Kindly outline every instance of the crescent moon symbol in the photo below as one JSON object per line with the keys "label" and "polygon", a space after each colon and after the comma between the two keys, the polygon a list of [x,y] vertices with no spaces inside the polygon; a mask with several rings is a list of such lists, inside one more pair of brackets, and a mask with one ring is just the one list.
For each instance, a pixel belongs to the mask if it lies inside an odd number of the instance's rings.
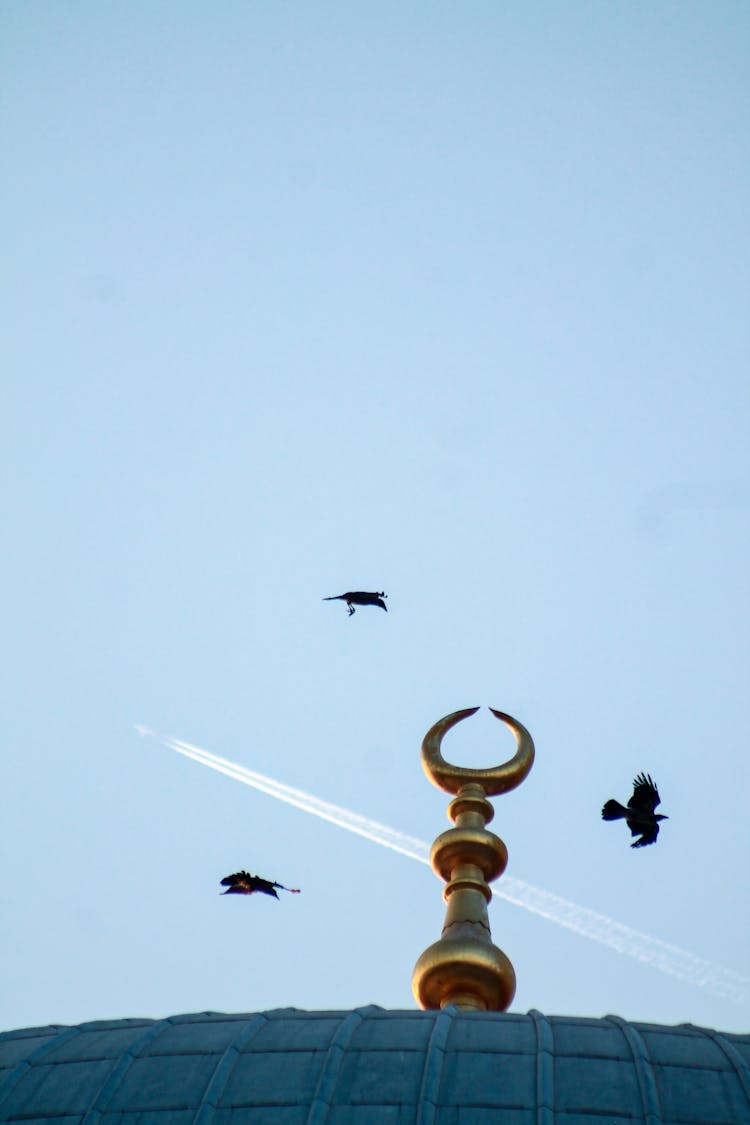
{"label": "crescent moon symbol", "polygon": [[428,778],[433,784],[447,792],[455,794],[464,786],[470,783],[480,784],[488,797],[513,790],[526,778],[534,762],[535,752],[533,740],[528,730],[517,720],[506,713],[490,708],[493,715],[511,729],[515,736],[517,747],[515,755],[508,761],[500,765],[483,769],[466,768],[450,764],[442,756],[441,745],[444,735],[456,724],[477,712],[479,708],[475,707],[454,712],[435,723],[425,736],[422,745],[422,764]]}

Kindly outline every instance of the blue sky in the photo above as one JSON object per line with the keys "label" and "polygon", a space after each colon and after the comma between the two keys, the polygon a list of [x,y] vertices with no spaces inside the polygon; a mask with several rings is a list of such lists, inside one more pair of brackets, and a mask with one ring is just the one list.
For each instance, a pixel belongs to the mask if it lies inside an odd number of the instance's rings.
{"label": "blue sky", "polygon": [[[736,3],[414,4],[162,3],[33,5],[6,1],[0,8],[0,141],[9,158],[2,184],[2,419],[4,627],[2,802],[2,1027],[190,1011],[411,1005],[411,967],[442,927],[441,887],[429,870],[179,757],[133,728],[141,722],[427,841],[444,828],[447,801],[421,775],[420,739],[441,715],[483,703],[514,713],[534,734],[538,760],[526,784],[497,802],[494,827],[510,849],[509,873],[748,975],[748,533],[750,513],[748,7]],[[747,1028],[750,1013],[497,900],[489,908],[494,938],[517,967],[516,1008]],[[644,769],[658,782],[668,820],[656,847],[631,852],[625,827],[601,823],[598,810]],[[512,738],[484,711],[451,734],[450,752],[463,764],[488,764],[511,752]],[[304,890],[282,901],[220,898],[218,879],[242,866]],[[390,612],[360,610],[353,618],[322,597],[356,588],[386,590]]]}

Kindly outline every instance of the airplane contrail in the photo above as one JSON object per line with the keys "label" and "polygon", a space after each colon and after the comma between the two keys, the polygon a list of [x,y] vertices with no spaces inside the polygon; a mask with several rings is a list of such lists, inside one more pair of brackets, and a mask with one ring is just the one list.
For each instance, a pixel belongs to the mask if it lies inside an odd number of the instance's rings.
{"label": "airplane contrail", "polygon": [[[601,914],[514,877],[503,876],[501,883],[493,885],[493,894],[576,933],[685,982],[705,989],[714,995],[738,1005],[746,1005],[750,999],[750,979],[726,967],[699,957],[679,947],[652,937]],[[184,756],[295,807],[408,857],[429,865],[429,847],[426,842],[335,805],[181,740],[162,736],[139,724],[136,728],[140,734],[155,737],[169,748]]]}

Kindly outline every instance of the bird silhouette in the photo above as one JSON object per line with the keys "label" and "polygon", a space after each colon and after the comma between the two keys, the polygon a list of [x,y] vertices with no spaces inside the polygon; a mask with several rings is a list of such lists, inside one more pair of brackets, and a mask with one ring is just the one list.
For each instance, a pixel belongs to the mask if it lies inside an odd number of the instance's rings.
{"label": "bird silhouette", "polygon": [[633,793],[626,808],[614,799],[607,800],[602,809],[602,819],[607,821],[625,818],[632,836],[640,836],[630,847],[637,848],[653,844],[656,840],[659,833],[659,822],[669,817],[655,813],[654,809],[660,804],[660,797],[656,786],[649,775],[641,773],[633,781]]}
{"label": "bird silhouette", "polygon": [[324,598],[323,600],[342,600],[346,602],[349,616],[355,613],[355,605],[363,606],[370,605],[378,606],[387,612],[387,607],[382,599],[388,596],[383,592],[373,592],[355,591],[336,596]]}
{"label": "bird silhouette", "polygon": [[301,893],[299,889],[288,888],[280,884],[249,873],[243,870],[221,879],[221,885],[229,888],[222,894],[236,894],[251,895],[255,893],[262,893],[278,899],[276,888],[281,889],[293,894]]}

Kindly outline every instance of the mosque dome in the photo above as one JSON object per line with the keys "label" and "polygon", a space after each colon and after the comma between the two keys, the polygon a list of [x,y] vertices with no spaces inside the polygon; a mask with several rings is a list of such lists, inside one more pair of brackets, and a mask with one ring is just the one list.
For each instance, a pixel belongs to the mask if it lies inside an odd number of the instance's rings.
{"label": "mosque dome", "polygon": [[452,1005],[440,1011],[393,1011],[371,1006],[348,1011],[274,1010],[248,1014],[197,1013],[161,1019],[128,1019],[9,1031],[0,1035],[0,1122],[45,1125],[231,1125],[408,1125],[537,1125],[563,1121],[567,1125],[661,1125],[739,1125],[750,1120],[750,1035],[720,1033],[688,1024],[671,1026],[631,1022],[612,1015],[601,1019],[460,1010]]}

